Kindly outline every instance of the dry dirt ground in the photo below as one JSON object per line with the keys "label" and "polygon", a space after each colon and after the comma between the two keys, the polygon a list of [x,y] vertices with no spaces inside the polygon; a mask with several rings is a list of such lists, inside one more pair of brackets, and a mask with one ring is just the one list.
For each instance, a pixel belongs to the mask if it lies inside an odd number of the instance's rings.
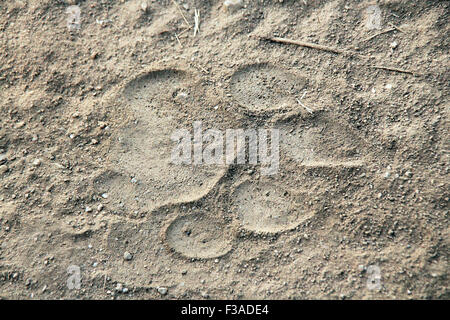
{"label": "dry dirt ground", "polygon": [[[244,1],[242,7],[225,9],[222,1],[178,0],[149,1],[145,11],[141,0],[53,1],[1,0],[0,4],[0,296],[7,299],[244,299],[449,299],[448,279],[449,231],[449,85],[449,1],[361,1],[279,0]],[[170,162],[171,135],[177,127],[192,130],[193,121],[202,121],[203,129],[272,128],[281,129],[279,173],[263,176],[260,165],[176,165]],[[346,51],[337,53],[270,41],[263,37],[281,37],[325,45]],[[373,4],[382,12],[380,29],[367,28]],[[70,4],[80,8],[80,24],[67,25]],[[199,10],[199,29],[194,37],[195,10]],[[381,66],[412,72],[407,73],[377,68]],[[80,288],[76,288],[78,273],[81,277]]]}

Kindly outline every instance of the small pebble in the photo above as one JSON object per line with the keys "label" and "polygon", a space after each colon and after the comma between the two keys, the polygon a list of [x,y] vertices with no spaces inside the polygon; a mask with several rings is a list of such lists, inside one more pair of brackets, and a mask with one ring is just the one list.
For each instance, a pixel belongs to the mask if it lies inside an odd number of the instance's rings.
{"label": "small pebble", "polygon": [[133,257],[131,253],[127,251],[128,252],[125,252],[123,256],[125,260],[129,261],[132,260]]}
{"label": "small pebble", "polygon": [[238,9],[242,7],[243,6],[242,1],[243,0],[226,0],[223,2],[223,6],[224,6],[226,11],[233,11]]}
{"label": "small pebble", "polygon": [[0,174],[3,174],[7,172],[8,171],[8,167],[5,165],[0,165]]}
{"label": "small pebble", "polygon": [[160,294],[162,295],[166,295],[168,291],[168,289],[164,287],[160,287],[157,289]]}
{"label": "small pebble", "polygon": [[148,6],[147,1],[144,1],[142,2],[140,7],[143,12],[146,13],[148,9]]}
{"label": "small pebble", "polygon": [[21,128],[25,126],[25,122],[21,121],[17,123],[16,123],[15,127],[17,128]]}

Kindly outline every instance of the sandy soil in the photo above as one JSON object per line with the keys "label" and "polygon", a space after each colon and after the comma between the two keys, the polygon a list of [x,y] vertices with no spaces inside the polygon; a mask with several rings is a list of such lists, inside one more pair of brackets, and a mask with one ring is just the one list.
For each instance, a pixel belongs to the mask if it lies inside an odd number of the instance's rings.
{"label": "sandy soil", "polygon": [[[449,299],[448,279],[449,231],[449,84],[449,1],[348,1],[279,0],[244,1],[242,7],[224,9],[223,1],[178,0],[148,1],[144,11],[141,0],[104,1],[7,1],[0,2],[0,296],[7,299],[182,299],[315,299]],[[281,128],[279,173],[263,176],[260,165],[175,165],[169,161],[173,143],[169,138],[176,128],[192,129],[193,121],[202,121],[203,129]],[[263,37],[281,37],[324,45],[346,51],[338,53],[269,41]],[[371,6],[376,4],[381,11],[380,29],[368,28]],[[80,8],[80,24],[67,25],[70,4]],[[199,29],[194,37],[195,10],[200,10]],[[81,278],[80,288],[68,286],[76,283],[77,269]],[[397,68],[411,73],[398,72],[377,67]]]}

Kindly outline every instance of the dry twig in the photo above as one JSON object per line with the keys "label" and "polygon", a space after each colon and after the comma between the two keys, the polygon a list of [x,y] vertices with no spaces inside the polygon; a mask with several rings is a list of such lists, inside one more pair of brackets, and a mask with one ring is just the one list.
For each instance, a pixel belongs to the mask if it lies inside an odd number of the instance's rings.
{"label": "dry twig", "polygon": [[409,74],[414,75],[417,74],[411,71],[397,68],[393,67],[381,66],[371,66],[372,68],[385,70],[389,71],[393,71],[395,72]]}
{"label": "dry twig", "polygon": [[299,46],[310,48],[337,54],[348,54],[361,57],[367,58],[367,57],[356,52],[355,52],[348,50],[344,50],[337,48],[312,43],[284,38],[274,37],[260,37],[260,38],[271,41],[280,43],[289,44],[293,44]]}
{"label": "dry twig", "polygon": [[378,36],[383,34],[391,32],[397,29],[394,28],[392,28],[379,32],[364,40],[362,41],[365,42],[369,41]]}
{"label": "dry twig", "polygon": [[192,27],[188,27],[179,33],[177,34],[180,36],[184,34],[186,32],[190,30],[191,30]]}
{"label": "dry twig", "polygon": [[405,33],[405,31],[395,25],[391,23],[389,23],[390,26],[398,31],[403,32],[401,33]]}
{"label": "dry twig", "polygon": [[331,47],[301,41],[284,38],[274,37],[261,37],[264,39],[275,42],[287,44],[292,44],[304,47],[311,48],[324,51],[340,54],[346,53],[346,51],[339,49]]}

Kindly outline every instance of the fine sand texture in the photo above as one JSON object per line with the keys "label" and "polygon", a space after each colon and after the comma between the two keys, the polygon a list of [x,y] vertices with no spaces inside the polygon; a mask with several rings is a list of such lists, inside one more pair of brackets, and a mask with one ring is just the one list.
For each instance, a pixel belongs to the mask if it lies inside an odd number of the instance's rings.
{"label": "fine sand texture", "polygon": [[[363,0],[243,0],[240,5],[226,6],[222,0],[166,0],[38,1],[12,0],[0,1],[0,298],[9,299],[449,299],[449,75],[449,1]],[[264,174],[264,164],[249,161],[228,163],[173,162],[176,131],[183,130],[194,137],[194,123],[201,123],[202,130],[223,133],[230,129],[279,131],[279,161],[276,174]],[[193,137],[192,154],[208,150],[208,140],[202,145]]]}

